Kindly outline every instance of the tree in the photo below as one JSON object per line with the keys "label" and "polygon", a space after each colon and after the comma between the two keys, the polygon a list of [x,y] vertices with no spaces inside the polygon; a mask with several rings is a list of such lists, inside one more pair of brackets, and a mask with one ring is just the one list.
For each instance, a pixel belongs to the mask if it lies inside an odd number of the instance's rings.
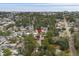
{"label": "tree", "polygon": [[69,47],[68,42],[66,38],[59,38],[59,40],[57,40],[55,44],[60,45],[62,47],[59,49],[63,50],[63,51],[68,49]]}
{"label": "tree", "polygon": [[8,36],[12,33],[10,31],[0,31],[0,36]]}
{"label": "tree", "polygon": [[3,55],[6,56],[10,56],[12,54],[11,50],[7,48],[8,49],[4,49],[3,51]]}
{"label": "tree", "polygon": [[75,45],[76,49],[79,49],[79,32],[75,32],[77,33],[74,33],[74,37]]}
{"label": "tree", "polygon": [[23,44],[25,44],[22,46],[25,46],[21,49],[22,51],[21,55],[22,54],[25,56],[31,56],[32,54],[32,53],[37,46],[37,43],[35,39],[32,35],[27,35],[29,36],[24,36]]}

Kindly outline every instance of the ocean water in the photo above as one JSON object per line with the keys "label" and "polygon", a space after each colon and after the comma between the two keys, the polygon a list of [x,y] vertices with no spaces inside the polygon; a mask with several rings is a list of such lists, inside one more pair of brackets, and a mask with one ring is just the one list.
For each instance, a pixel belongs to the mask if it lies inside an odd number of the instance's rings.
{"label": "ocean water", "polygon": [[61,4],[63,3],[59,4],[55,3],[54,4],[48,3],[0,3],[0,11],[32,11],[30,12],[35,11],[35,12],[38,11],[79,11],[79,4]]}

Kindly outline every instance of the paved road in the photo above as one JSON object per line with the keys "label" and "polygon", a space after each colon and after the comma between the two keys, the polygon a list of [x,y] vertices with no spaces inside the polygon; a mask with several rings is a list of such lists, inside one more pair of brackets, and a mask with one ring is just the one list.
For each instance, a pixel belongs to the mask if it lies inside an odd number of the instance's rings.
{"label": "paved road", "polygon": [[69,30],[68,24],[65,17],[64,18],[64,22],[67,34],[66,34],[68,37],[69,46],[70,50],[72,56],[76,56],[76,50],[74,46],[74,40]]}

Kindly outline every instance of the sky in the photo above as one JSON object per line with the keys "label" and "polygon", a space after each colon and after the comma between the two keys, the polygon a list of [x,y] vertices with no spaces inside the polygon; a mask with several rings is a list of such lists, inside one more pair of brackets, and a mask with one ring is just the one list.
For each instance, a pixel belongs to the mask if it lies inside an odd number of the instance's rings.
{"label": "sky", "polygon": [[33,11],[36,12],[43,12],[41,11],[45,12],[48,11],[46,12],[50,11],[52,12],[55,11],[79,11],[79,4],[66,4],[62,3],[64,4],[60,3],[53,3],[55,4],[51,3],[0,3],[0,11],[25,11],[30,12],[28,11],[33,12]]}

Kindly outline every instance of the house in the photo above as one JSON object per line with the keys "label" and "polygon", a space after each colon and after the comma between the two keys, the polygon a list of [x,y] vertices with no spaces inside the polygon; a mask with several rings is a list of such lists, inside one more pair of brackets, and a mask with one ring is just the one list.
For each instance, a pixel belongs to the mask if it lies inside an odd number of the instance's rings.
{"label": "house", "polygon": [[11,48],[12,54],[12,56],[14,56],[18,55],[18,53],[17,49],[13,49],[13,51]]}
{"label": "house", "polygon": [[38,28],[34,31],[36,31],[36,33],[46,33],[48,30],[48,28],[44,27],[40,27],[42,28]]}
{"label": "house", "polygon": [[0,44],[1,44],[7,41],[7,39],[5,37],[1,36],[0,37]]}

